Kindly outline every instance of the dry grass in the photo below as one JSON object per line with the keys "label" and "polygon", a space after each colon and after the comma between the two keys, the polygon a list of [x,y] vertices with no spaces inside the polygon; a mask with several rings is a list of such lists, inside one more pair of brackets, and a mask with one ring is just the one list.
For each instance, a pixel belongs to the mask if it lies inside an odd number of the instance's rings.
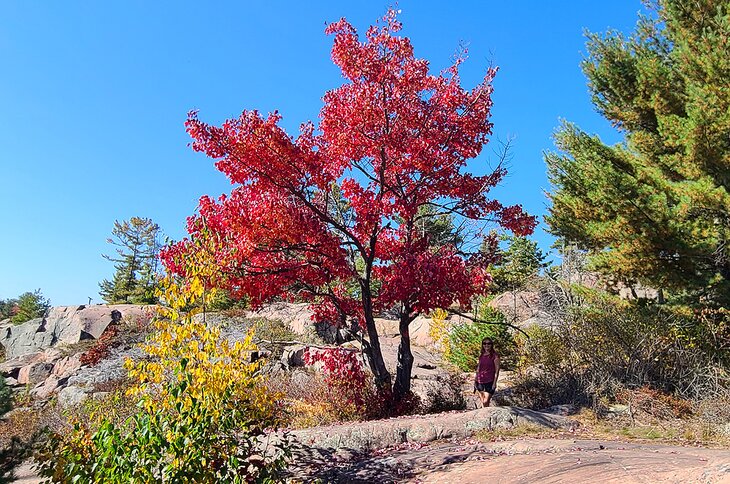
{"label": "dry grass", "polygon": [[483,430],[478,432],[475,436],[478,440],[489,442],[510,440],[524,438],[555,438],[564,434],[564,431],[550,429],[539,425],[528,423],[524,423],[511,428],[499,428],[491,430]]}
{"label": "dry grass", "polygon": [[24,445],[31,445],[44,429],[61,430],[65,425],[65,420],[51,405],[47,405],[39,409],[29,408],[18,408],[5,415],[0,421],[0,449],[4,449],[11,445],[13,441],[19,442]]}
{"label": "dry grass", "polygon": [[583,409],[578,414],[572,417],[581,423],[582,430],[585,435],[592,438],[619,440],[650,441],[686,445],[695,445],[726,448],[730,447],[730,438],[721,432],[721,427],[707,420],[696,414],[685,418],[658,418],[647,413],[639,410],[632,413],[628,412],[609,418],[597,415],[593,410]]}
{"label": "dry grass", "polygon": [[[608,411],[603,407],[596,410],[585,407],[567,418],[577,421],[579,425],[575,431],[553,430],[530,424],[525,424],[509,429],[498,429],[480,432],[476,437],[485,441],[499,441],[524,438],[574,438],[662,443],[676,445],[687,445],[717,448],[730,448],[730,402],[725,399],[713,399],[696,403],[674,397],[663,398],[659,396],[651,402],[639,396],[627,404],[609,406]],[[640,395],[645,395],[644,390],[639,390]]]}
{"label": "dry grass", "polygon": [[339,399],[333,397],[323,375],[307,371],[298,371],[294,373],[279,375],[269,380],[269,387],[274,391],[282,394],[285,411],[287,415],[287,425],[292,428],[299,429],[332,424],[340,422],[358,420],[361,416],[354,405],[346,405]]}

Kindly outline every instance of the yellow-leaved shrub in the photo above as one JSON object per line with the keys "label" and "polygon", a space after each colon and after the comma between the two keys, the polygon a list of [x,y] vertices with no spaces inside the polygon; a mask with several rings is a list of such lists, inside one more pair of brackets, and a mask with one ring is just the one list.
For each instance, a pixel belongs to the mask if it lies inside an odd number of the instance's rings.
{"label": "yellow-leaved shrub", "polygon": [[260,371],[262,360],[252,362],[251,354],[257,350],[252,331],[241,341],[229,342],[214,325],[210,327],[179,309],[200,298],[214,297],[214,291],[206,291],[199,282],[180,285],[168,277],[164,286],[164,298],[170,306],[155,324],[156,330],[142,346],[148,357],[138,361],[127,361],[126,366],[134,385],[126,392],[138,402],[138,412],[121,424],[105,421],[93,426],[83,422],[76,422],[72,431],[64,435],[51,435],[46,450],[39,455],[41,475],[55,482],[269,482],[282,470],[289,452],[287,437],[271,432],[280,424],[279,395],[266,388]]}
{"label": "yellow-leaved shrub", "polygon": [[432,311],[431,316],[432,321],[429,330],[429,335],[432,340],[442,351],[444,359],[448,359],[451,350],[449,337],[448,337],[452,326],[448,319],[448,312],[443,309],[439,308]]}

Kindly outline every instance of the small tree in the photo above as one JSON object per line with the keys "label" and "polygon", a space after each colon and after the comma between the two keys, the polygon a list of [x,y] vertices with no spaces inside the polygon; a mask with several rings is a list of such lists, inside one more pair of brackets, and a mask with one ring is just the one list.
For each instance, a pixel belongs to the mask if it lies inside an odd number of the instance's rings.
{"label": "small tree", "polygon": [[40,318],[44,316],[46,312],[50,307],[50,301],[42,296],[40,289],[35,290],[37,291],[24,293],[18,297],[16,307],[16,312],[11,318],[11,322],[18,324],[28,321],[35,318]]}
{"label": "small tree", "polygon": [[[457,303],[469,307],[473,296],[485,290],[490,254],[468,253],[455,246],[454,240],[431,241],[431,235],[442,231],[424,230],[424,218],[454,217],[477,224],[496,223],[522,236],[531,232],[537,221],[518,206],[505,207],[487,195],[507,172],[501,165],[479,177],[464,172],[467,161],[479,155],[491,132],[492,80],[497,70],[488,68],[483,82],[470,91],[462,88],[458,70],[462,57],[440,75],[429,75],[427,61],[415,58],[410,40],[396,35],[402,27],[391,10],[382,25],[370,27],[361,42],[354,27],[344,19],[329,25],[325,31],[335,37],[331,56],[346,78],[345,84],[326,93],[318,127],[306,122],[297,138],[292,138],[278,124],[282,117],[277,112],[266,117],[250,110],[218,127],[205,124],[192,112],[186,124],[195,149],[217,160],[216,165],[236,185],[229,196],[201,199],[199,213],[188,220],[189,238],[164,250],[162,257],[169,270],[185,277],[190,270],[189,258],[201,245],[211,247],[218,270],[205,284],[224,287],[249,296],[254,307],[279,296],[303,298],[313,304],[316,318],[344,324],[349,319],[357,320],[365,335],[363,347],[378,386],[400,398],[409,392],[412,364],[409,325],[419,314]],[[383,360],[374,312],[394,308],[399,315],[400,342],[394,384]]]}
{"label": "small tree", "polygon": [[10,318],[16,314],[17,308],[17,299],[0,299],[0,320],[4,320]]}
{"label": "small tree", "polygon": [[159,241],[160,230],[158,225],[146,218],[133,217],[129,220],[121,222],[115,221],[112,232],[113,238],[107,239],[108,243],[116,246],[116,256],[103,255],[103,257],[115,263],[115,273],[111,281],[105,279],[100,284],[100,295],[108,303],[136,303],[149,304],[157,302],[155,291],[158,268],[157,260],[161,245]]}
{"label": "small tree", "polygon": [[531,279],[536,276],[546,267],[545,256],[539,248],[536,242],[526,237],[514,236],[506,236],[502,239],[508,243],[507,248],[500,252],[500,260],[492,266],[490,271],[496,290],[500,292],[517,290]]}

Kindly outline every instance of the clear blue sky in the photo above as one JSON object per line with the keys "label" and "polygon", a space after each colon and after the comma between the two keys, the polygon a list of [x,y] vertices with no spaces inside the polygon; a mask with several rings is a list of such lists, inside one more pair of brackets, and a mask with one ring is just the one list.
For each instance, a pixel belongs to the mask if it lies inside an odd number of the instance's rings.
{"label": "clear blue sky", "polygon": [[[329,58],[331,39],[323,34],[325,24],[345,16],[362,32],[385,12],[389,2],[308,2],[262,1],[198,2],[5,0],[0,5],[0,109],[0,298],[9,298],[39,287],[55,306],[86,303],[89,296],[99,303],[98,281],[113,274],[112,264],[101,257],[114,222],[135,216],[152,217],[172,239],[183,237],[185,218],[193,212],[201,194],[217,195],[230,189],[226,179],[212,167],[212,161],[190,150],[183,123],[189,110],[198,109],[202,120],[216,124],[252,107],[267,112],[277,109],[284,115],[284,126],[294,134],[301,121],[317,119],[323,93],[343,82]],[[542,152],[552,148],[551,135],[563,117],[612,142],[619,138],[593,110],[579,64],[585,49],[583,31],[631,30],[642,7],[639,0],[602,1],[442,1],[402,0],[398,3],[405,34],[412,39],[417,56],[428,59],[435,71],[447,66],[461,41],[469,45],[469,59],[462,68],[462,81],[470,88],[478,82],[491,61],[500,67],[494,94],[495,139],[514,138],[510,176],[496,194],[505,203],[521,203],[540,218],[545,213],[547,184]],[[535,236],[546,250],[552,241],[540,228]]]}

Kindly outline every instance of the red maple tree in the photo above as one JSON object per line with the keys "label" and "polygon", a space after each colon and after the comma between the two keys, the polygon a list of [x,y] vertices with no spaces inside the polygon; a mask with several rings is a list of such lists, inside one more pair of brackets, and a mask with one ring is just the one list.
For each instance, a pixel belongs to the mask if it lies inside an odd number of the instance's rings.
{"label": "red maple tree", "polygon": [[[191,112],[185,126],[193,139],[192,148],[217,160],[216,165],[235,185],[230,195],[214,200],[206,196],[200,200],[199,213],[188,219],[189,237],[163,251],[163,259],[169,271],[186,276],[185,256],[202,238],[212,247],[219,272],[208,283],[248,297],[254,307],[280,296],[312,302],[316,318],[344,324],[355,320],[365,336],[360,340],[377,384],[399,397],[409,392],[413,358],[410,348],[409,325],[419,314],[458,303],[464,307],[490,282],[486,269],[491,257],[483,252],[468,253],[454,242],[434,245],[423,226],[425,218],[447,215],[465,221],[492,222],[519,235],[531,233],[537,221],[518,206],[505,207],[487,194],[507,173],[501,165],[483,177],[463,172],[467,161],[478,156],[491,133],[492,81],[497,70],[489,68],[482,82],[470,91],[462,88],[458,72],[462,57],[440,75],[429,74],[429,62],[415,57],[410,39],[396,35],[402,27],[391,9],[380,24],[369,28],[362,42],[353,26],[344,19],[327,26],[326,33],[334,36],[332,58],[346,80],[343,85],[326,93],[318,127],[306,122],[295,139],[278,126],[282,116],[275,112],[266,116],[249,110],[219,126],[207,125]],[[400,339],[395,383],[383,362],[374,315],[385,309],[398,311]]]}

